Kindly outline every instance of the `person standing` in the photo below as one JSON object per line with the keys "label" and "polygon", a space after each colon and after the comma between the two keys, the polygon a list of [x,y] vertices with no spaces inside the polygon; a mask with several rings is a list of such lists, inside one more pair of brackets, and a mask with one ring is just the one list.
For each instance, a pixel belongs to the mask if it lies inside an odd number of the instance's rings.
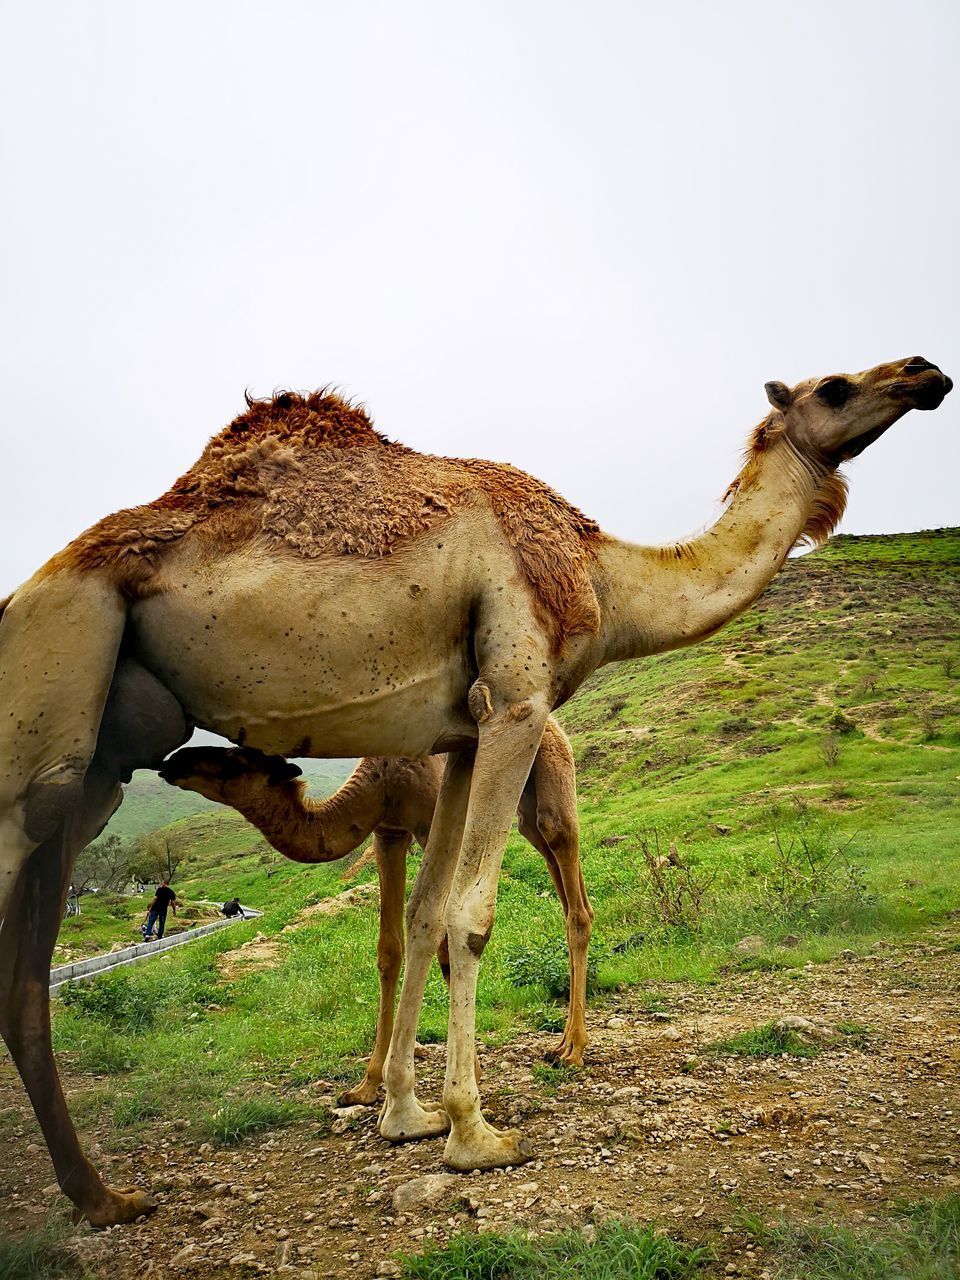
{"label": "person standing", "polygon": [[177,905],[176,893],[169,887],[169,878],[165,878],[157,888],[155,895],[148,909],[144,935],[144,940],[152,940],[153,928],[157,926],[157,941],[163,938],[165,929],[168,909],[172,909],[174,915],[176,915]]}

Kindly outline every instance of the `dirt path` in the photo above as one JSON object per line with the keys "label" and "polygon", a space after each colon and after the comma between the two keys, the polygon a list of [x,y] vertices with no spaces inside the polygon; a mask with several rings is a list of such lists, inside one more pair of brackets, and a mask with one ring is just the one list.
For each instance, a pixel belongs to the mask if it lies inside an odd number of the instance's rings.
{"label": "dirt path", "polygon": [[[576,1076],[544,1081],[531,1075],[552,1037],[529,1034],[484,1055],[486,1098],[498,1122],[519,1123],[535,1142],[537,1160],[518,1170],[450,1177],[436,1204],[399,1212],[392,1206],[395,1189],[422,1175],[443,1174],[440,1140],[395,1149],[378,1138],[373,1111],[339,1117],[331,1134],[306,1124],[232,1150],[202,1145],[173,1117],[156,1124],[133,1153],[96,1155],[118,1186],[134,1180],[158,1192],[162,1208],[148,1223],[97,1235],[81,1230],[79,1249],[111,1280],[184,1274],[201,1278],[266,1274],[373,1277],[396,1249],[416,1249],[465,1227],[484,1230],[522,1224],[538,1231],[587,1222],[609,1214],[659,1220],[688,1240],[710,1235],[721,1254],[717,1273],[762,1277],[766,1261],[739,1217],[742,1208],[806,1218],[821,1210],[862,1220],[882,1215],[891,1201],[960,1187],[960,921],[912,945],[881,947],[869,956],[783,973],[732,973],[722,989],[662,984],[666,1012],[648,1013],[641,992],[631,991],[591,1012],[589,1068]],[[14,1147],[0,1172],[0,1230],[38,1225],[61,1197],[49,1191],[50,1167],[9,1061],[0,1064],[0,1114],[17,1108],[17,1124],[3,1127],[4,1143]],[[862,1049],[847,1041],[813,1059],[716,1057],[703,1052],[709,1041],[787,1014],[868,1028]],[[433,1046],[422,1064],[424,1097],[439,1096],[443,1047]],[[321,1082],[302,1091],[305,1101],[331,1102],[335,1090]],[[108,1147],[113,1135],[106,1129],[87,1133],[88,1142]]]}

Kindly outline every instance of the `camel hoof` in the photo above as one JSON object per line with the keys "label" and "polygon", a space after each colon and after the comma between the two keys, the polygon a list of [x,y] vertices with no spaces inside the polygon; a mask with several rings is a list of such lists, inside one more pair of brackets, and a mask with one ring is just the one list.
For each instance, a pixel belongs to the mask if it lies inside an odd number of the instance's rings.
{"label": "camel hoof", "polygon": [[544,1059],[552,1064],[578,1068],[584,1066],[584,1051],[582,1046],[568,1042],[564,1039],[554,1047],[545,1051]]}
{"label": "camel hoof", "polygon": [[354,1105],[372,1106],[377,1104],[379,1093],[379,1085],[364,1080],[357,1086],[340,1094],[337,1100],[337,1106],[342,1107]]}
{"label": "camel hoof", "polygon": [[522,1165],[534,1157],[533,1143],[516,1129],[498,1130],[482,1121],[479,1125],[468,1130],[465,1134],[452,1132],[448,1138],[444,1153],[444,1164],[458,1171],[467,1172],[478,1169],[491,1169]]}
{"label": "camel hoof", "polygon": [[447,1133],[450,1127],[449,1118],[441,1106],[435,1104],[423,1106],[412,1096],[403,1102],[396,1100],[386,1102],[381,1112],[378,1124],[380,1135],[392,1144],[440,1136]]}
{"label": "camel hoof", "polygon": [[72,1216],[75,1225],[86,1217],[92,1227],[99,1228],[134,1222],[139,1217],[152,1214],[158,1207],[158,1203],[154,1197],[136,1188],[129,1188],[118,1190],[108,1188],[105,1200],[94,1209],[86,1212],[77,1209]]}

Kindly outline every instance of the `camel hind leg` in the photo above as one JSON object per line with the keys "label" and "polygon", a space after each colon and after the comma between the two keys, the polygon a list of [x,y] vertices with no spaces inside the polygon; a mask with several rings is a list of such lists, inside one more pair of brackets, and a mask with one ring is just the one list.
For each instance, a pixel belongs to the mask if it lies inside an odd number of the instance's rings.
{"label": "camel hind leg", "polygon": [[79,791],[52,833],[39,842],[20,867],[0,933],[0,1030],[25,1084],[51,1155],[60,1185],[81,1215],[98,1227],[130,1221],[155,1207],[155,1202],[141,1191],[108,1189],[83,1153],[62,1093],[51,1045],[49,999],[50,960],[59,928],[65,898],[76,856],[102,829],[122,799],[119,783],[138,767],[153,767],[187,735],[187,724],[177,702],[154,678],[132,661],[122,658],[116,668],[113,684],[100,720],[96,755],[81,779]]}

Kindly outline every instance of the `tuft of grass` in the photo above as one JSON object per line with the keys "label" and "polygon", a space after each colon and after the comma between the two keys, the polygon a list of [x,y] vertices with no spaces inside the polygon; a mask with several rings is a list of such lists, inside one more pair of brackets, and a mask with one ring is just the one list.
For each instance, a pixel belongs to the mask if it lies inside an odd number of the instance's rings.
{"label": "tuft of grass", "polygon": [[112,1111],[114,1122],[119,1128],[128,1128],[136,1125],[143,1121],[155,1118],[165,1114],[168,1109],[159,1100],[142,1091],[131,1093],[122,1093],[115,1100]]}
{"label": "tuft of grass", "polygon": [[780,1028],[775,1023],[768,1023],[736,1034],[728,1039],[715,1041],[706,1046],[706,1051],[718,1054],[734,1054],[758,1057],[780,1056],[785,1055],[809,1058],[818,1056],[822,1051],[819,1045],[808,1043],[792,1030]]}
{"label": "tuft of grass", "polygon": [[577,1078],[581,1072],[581,1068],[570,1066],[562,1062],[551,1064],[543,1063],[534,1065],[531,1070],[532,1079],[545,1086],[546,1092],[551,1093],[556,1091],[560,1084]]}
{"label": "tuft of grass", "polygon": [[780,1280],[955,1280],[960,1271],[960,1196],[955,1195],[936,1200],[923,1201],[896,1209],[891,1220],[875,1226],[853,1228],[832,1222],[809,1224],[780,1223],[757,1231],[766,1244],[777,1252]]}
{"label": "tuft of grass", "polygon": [[63,1230],[51,1226],[41,1230],[28,1232],[14,1239],[0,1240],[0,1280],[84,1280],[91,1275],[81,1264],[76,1255],[66,1244]]}
{"label": "tuft of grass", "polygon": [[93,1021],[81,1033],[75,1065],[79,1073],[91,1075],[114,1075],[131,1071],[137,1063],[137,1053],[129,1040],[116,1032]]}
{"label": "tuft of grass", "polygon": [[222,1145],[235,1145],[254,1133],[265,1130],[286,1127],[302,1117],[302,1110],[293,1104],[269,1099],[252,1098],[225,1104],[209,1118],[207,1127],[214,1140]]}
{"label": "tuft of grass", "polygon": [[598,1226],[592,1240],[576,1228],[532,1239],[520,1232],[472,1234],[460,1234],[445,1245],[429,1246],[422,1255],[402,1256],[404,1280],[589,1280],[687,1280],[707,1274],[705,1268],[713,1256],[708,1248],[675,1241],[652,1226],[642,1227],[624,1222],[611,1222]]}

